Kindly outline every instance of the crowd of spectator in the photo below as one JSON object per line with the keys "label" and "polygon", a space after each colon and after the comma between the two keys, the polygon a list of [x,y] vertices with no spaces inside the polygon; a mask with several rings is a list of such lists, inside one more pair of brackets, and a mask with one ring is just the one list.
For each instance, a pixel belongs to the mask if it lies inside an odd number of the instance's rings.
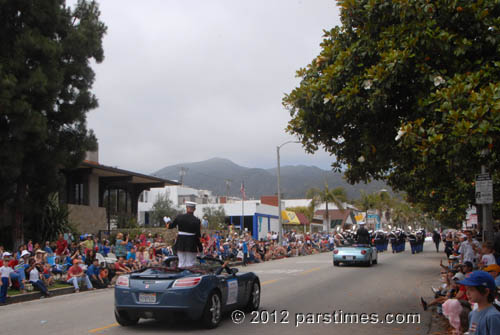
{"label": "crowd of spectator", "polygon": [[496,250],[492,242],[479,243],[480,236],[474,231],[450,231],[445,234],[434,233],[433,240],[436,245],[436,251],[439,252],[439,244],[444,243],[447,263],[440,263],[442,285],[438,288],[432,288],[435,295],[433,301],[427,301],[421,298],[422,305],[425,311],[432,306],[436,306],[437,312],[444,315],[448,320],[453,334],[463,334],[467,332],[471,334],[500,334],[500,250]]}
{"label": "crowd of spectator", "polygon": [[[56,241],[47,241],[42,244],[30,241],[25,245],[20,246],[16,252],[6,252],[0,245],[0,271],[2,278],[0,293],[0,303],[5,302],[8,287],[24,292],[28,289],[35,288],[45,296],[51,295],[48,288],[57,283],[71,284],[78,293],[82,285],[89,289],[98,289],[112,286],[119,275],[129,273],[153,265],[160,265],[166,256],[175,255],[175,240],[166,241],[161,234],[143,233],[132,236],[128,234],[119,233],[112,239],[101,239],[88,233],[77,237],[70,234],[60,234]],[[333,250],[335,246],[340,246],[356,242],[356,233],[350,231],[326,233],[303,233],[292,230],[283,234],[281,242],[276,232],[269,232],[266,237],[258,240],[246,231],[223,231],[202,234],[203,255],[218,258],[224,261],[240,261],[245,265],[289,257],[309,255]],[[385,251],[389,242],[393,245],[393,253],[398,243],[404,243],[411,234],[397,231],[386,233],[379,231],[370,233],[370,242],[381,251]],[[467,262],[469,255],[466,250],[462,250]],[[455,254],[459,252],[457,244],[453,243]],[[491,264],[491,257],[485,256],[485,262]],[[448,238],[443,238],[444,244],[448,246]]]}
{"label": "crowd of spectator", "polygon": [[[43,297],[50,296],[49,288],[57,283],[67,283],[73,286],[75,292],[79,292],[83,283],[87,289],[106,288],[112,285],[117,275],[135,270],[150,263],[161,262],[160,256],[155,251],[161,241],[161,237],[155,239],[151,236],[139,235],[135,241],[129,240],[128,236],[124,239],[122,234],[117,235],[115,244],[111,244],[109,240],[99,239],[95,236],[88,234],[76,238],[70,234],[60,234],[56,241],[46,241],[43,245],[30,241],[26,244],[20,246],[16,252],[8,252],[0,245],[0,272],[2,280],[0,286],[0,305],[6,302],[8,288],[26,293],[34,288],[40,291]],[[112,253],[116,251],[116,256]]]}
{"label": "crowd of spectator", "polygon": [[244,265],[251,263],[258,263],[288,257],[293,257],[314,254],[333,250],[334,246],[334,239],[333,234],[309,233],[303,234],[293,231],[284,233],[281,243],[279,243],[277,232],[269,232],[266,238],[259,240],[254,239],[248,232],[241,234],[237,232],[224,234],[217,232],[211,236],[207,234],[202,234],[202,242],[205,255],[209,255],[213,257],[232,261],[241,260]]}
{"label": "crowd of spectator", "polygon": [[[83,284],[87,289],[95,289],[111,287],[119,275],[132,272],[148,266],[160,265],[165,256],[175,255],[174,241],[165,241],[161,234],[141,233],[135,236],[119,233],[112,241],[89,234],[76,237],[69,233],[60,235],[56,241],[46,241],[42,243],[35,243],[31,240],[14,252],[5,251],[0,245],[0,273],[2,279],[0,283],[0,304],[5,303],[8,288],[24,293],[33,289],[39,290],[44,298],[50,296],[49,288],[59,283],[71,284],[78,293]],[[283,235],[282,243],[278,242],[278,234],[274,232],[269,233],[266,239],[256,240],[247,232],[216,232],[212,234],[203,234],[201,239],[203,247],[202,255],[208,255],[223,260],[242,261],[244,265],[288,257],[308,255],[333,250],[334,244],[334,235],[316,233],[310,234],[300,234],[293,231]]]}

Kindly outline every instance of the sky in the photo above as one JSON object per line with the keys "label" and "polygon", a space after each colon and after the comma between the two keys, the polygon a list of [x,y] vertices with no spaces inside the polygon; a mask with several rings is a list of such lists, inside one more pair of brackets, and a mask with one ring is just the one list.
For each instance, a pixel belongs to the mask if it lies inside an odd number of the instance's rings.
{"label": "sky", "polygon": [[[169,165],[206,160],[215,157],[227,158],[242,166],[264,168],[276,167],[276,147],[283,142],[296,139],[284,131],[291,115],[282,105],[282,98],[300,83],[294,72],[308,64],[319,54],[323,31],[340,24],[339,12],[334,0],[149,0],[145,1],[113,0],[100,0],[101,19],[109,28],[103,41],[105,56],[104,62],[93,65],[96,75],[93,91],[99,101],[99,107],[87,114],[88,127],[95,131],[99,141],[99,163],[144,173],[151,173]],[[312,155],[305,152],[300,144],[291,143],[281,148],[281,165],[314,165],[328,170],[334,157],[322,151]]]}

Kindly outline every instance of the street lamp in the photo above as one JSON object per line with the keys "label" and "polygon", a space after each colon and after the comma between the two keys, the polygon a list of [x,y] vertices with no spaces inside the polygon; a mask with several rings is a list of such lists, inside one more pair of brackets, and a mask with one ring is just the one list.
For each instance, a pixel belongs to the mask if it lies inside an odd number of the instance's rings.
{"label": "street lamp", "polygon": [[285,142],[278,146],[277,147],[277,182],[278,204],[279,220],[278,224],[279,228],[278,235],[278,240],[280,247],[282,244],[282,216],[281,201],[280,180],[280,148],[285,145],[291,143],[300,143],[299,141],[295,141],[292,140]]}
{"label": "street lamp", "polygon": [[[390,195],[387,189],[383,188],[379,190],[378,193],[380,197],[380,200],[383,200],[382,194],[384,193],[388,196],[390,197]],[[384,209],[381,210],[380,225],[380,229],[384,230],[382,222],[384,215]],[[389,211],[390,213],[390,209],[389,207]]]}

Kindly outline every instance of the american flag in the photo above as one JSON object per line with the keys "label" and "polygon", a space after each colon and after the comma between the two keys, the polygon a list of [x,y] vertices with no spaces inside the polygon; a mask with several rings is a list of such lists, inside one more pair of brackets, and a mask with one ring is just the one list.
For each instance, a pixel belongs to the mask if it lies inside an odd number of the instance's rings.
{"label": "american flag", "polygon": [[243,200],[245,200],[246,196],[245,191],[244,183],[242,180],[241,187],[240,192],[241,192]]}

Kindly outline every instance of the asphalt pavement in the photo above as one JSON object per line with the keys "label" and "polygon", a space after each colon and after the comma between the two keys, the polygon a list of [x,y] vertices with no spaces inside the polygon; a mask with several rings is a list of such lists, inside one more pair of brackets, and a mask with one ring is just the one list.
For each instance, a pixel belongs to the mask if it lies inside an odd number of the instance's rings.
{"label": "asphalt pavement", "polygon": [[237,314],[239,323],[233,322],[230,314],[225,317],[218,328],[207,331],[193,321],[177,321],[173,323],[164,323],[153,320],[141,320],[137,326],[125,328],[116,323],[113,312],[113,289],[84,292],[4,306],[0,307],[0,334],[181,334],[201,333],[226,334],[275,334],[282,331],[288,334],[324,334],[328,333],[343,334],[428,334],[431,317],[430,312],[423,312],[419,304],[419,296],[431,297],[430,285],[435,285],[439,275],[439,259],[445,257],[443,253],[437,254],[432,243],[426,243],[423,253],[413,255],[409,252],[398,254],[387,252],[379,254],[379,264],[369,267],[347,266],[333,267],[331,253],[284,259],[241,267],[239,271],[254,271],[260,278],[262,287],[261,294],[261,307],[259,311],[243,316]]}

